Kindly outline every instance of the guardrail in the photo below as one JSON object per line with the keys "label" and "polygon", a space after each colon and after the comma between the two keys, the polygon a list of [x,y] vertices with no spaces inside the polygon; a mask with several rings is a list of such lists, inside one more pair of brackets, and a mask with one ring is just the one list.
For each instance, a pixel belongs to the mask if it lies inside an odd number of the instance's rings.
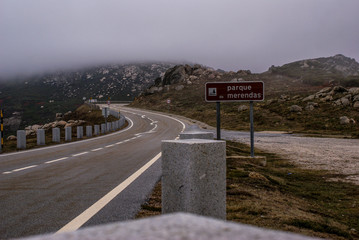
{"label": "guardrail", "polygon": [[[104,134],[111,131],[115,131],[123,127],[125,123],[125,116],[116,111],[115,117],[119,118],[119,120],[110,123],[109,122],[107,126],[103,126],[106,124],[101,124],[101,133],[100,130],[100,125],[86,126],[86,137],[92,137],[93,135],[97,135]],[[17,149],[26,149],[26,134],[25,130],[17,130]],[[46,140],[45,133],[45,129],[39,129],[36,131],[37,139],[37,145],[46,145],[45,138]],[[52,142],[60,143],[60,128],[52,128]],[[64,128],[65,132],[65,142],[72,141],[72,127],[70,126]],[[83,126],[77,126],[76,136],[78,140],[84,138],[83,130]]]}

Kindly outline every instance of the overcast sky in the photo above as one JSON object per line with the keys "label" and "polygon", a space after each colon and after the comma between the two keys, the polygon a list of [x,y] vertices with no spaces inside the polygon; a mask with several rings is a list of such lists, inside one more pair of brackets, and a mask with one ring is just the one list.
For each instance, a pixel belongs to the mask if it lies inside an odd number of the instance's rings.
{"label": "overcast sky", "polygon": [[249,69],[253,72],[264,72],[272,65],[281,65],[293,61],[310,58],[331,56],[340,53],[359,61],[359,0],[0,0],[0,77],[26,73],[35,73],[41,71],[49,71],[60,68],[74,68],[93,64],[155,60],[156,61],[189,61],[227,70]]}

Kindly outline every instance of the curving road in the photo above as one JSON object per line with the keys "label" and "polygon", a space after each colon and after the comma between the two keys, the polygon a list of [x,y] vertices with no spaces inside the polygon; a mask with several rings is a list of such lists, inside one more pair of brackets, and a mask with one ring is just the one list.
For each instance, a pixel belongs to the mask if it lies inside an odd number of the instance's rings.
{"label": "curving road", "polygon": [[[126,129],[107,135],[77,142],[14,153],[0,155],[0,239],[18,237],[51,232],[75,230],[84,226],[121,220],[132,217],[141,203],[138,199],[144,199],[160,175],[160,156],[161,140],[175,139],[186,126],[177,119],[159,114],[126,108],[121,108],[122,113],[127,117],[129,125]],[[117,105],[111,107],[121,107]]]}

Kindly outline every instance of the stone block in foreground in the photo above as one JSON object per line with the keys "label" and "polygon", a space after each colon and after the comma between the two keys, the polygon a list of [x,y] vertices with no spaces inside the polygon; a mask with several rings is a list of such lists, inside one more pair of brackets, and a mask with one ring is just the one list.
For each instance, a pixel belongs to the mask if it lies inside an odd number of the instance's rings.
{"label": "stone block in foreground", "polygon": [[162,213],[184,212],[224,219],[226,218],[226,146],[224,141],[219,141],[199,139],[162,141]]}
{"label": "stone block in foreground", "polygon": [[39,240],[43,240],[47,239],[54,240],[75,240],[79,239],[96,240],[100,239],[115,240],[119,239],[146,240],[151,239],[162,240],[175,239],[198,240],[287,240],[313,240],[318,238],[314,238],[286,232],[270,230],[247,225],[230,222],[183,213],[176,213],[137,220],[133,221],[112,223],[110,224],[86,228],[73,232],[57,234],[50,234],[31,237],[24,239]]}

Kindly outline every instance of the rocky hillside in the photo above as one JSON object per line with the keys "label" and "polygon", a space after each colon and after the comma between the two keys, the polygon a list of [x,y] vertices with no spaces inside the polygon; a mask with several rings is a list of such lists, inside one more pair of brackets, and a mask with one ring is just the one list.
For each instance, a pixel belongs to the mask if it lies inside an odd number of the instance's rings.
{"label": "rocky hillside", "polygon": [[277,67],[273,66],[269,68],[268,73],[273,74],[283,75],[292,78],[299,79],[305,83],[313,85],[340,84],[346,86],[358,84],[359,76],[359,63],[354,59],[346,57],[343,55],[339,54],[332,57],[311,59],[304,60],[298,61],[281,66]]}
{"label": "rocky hillside", "polygon": [[[344,74],[339,78],[336,72],[331,73],[327,70],[328,79],[318,86],[317,82],[303,81],[300,76],[304,76],[308,71],[303,67],[295,67],[305,60],[290,64],[292,73],[301,70],[302,75],[294,76],[288,74],[270,71],[260,74],[253,74],[247,70],[241,70],[234,72],[217,71],[213,69],[198,65],[191,66],[187,65],[180,65],[167,70],[163,77],[156,79],[155,84],[149,88],[132,102],[133,106],[174,113],[202,121],[215,127],[216,115],[215,104],[204,102],[204,90],[205,82],[224,81],[241,81],[262,80],[265,84],[265,101],[255,104],[255,124],[256,130],[281,130],[308,133],[329,134],[341,134],[353,136],[359,136],[359,87],[359,79],[351,82],[346,81],[348,76]],[[248,130],[249,126],[249,103],[222,103],[222,126],[227,129]],[[311,68],[315,71],[324,71],[324,65],[329,68],[330,62],[336,59],[349,59],[341,55],[322,59],[323,65]],[[345,74],[353,74],[353,78],[357,77],[356,72],[353,72],[357,63],[351,60],[347,63],[335,69],[349,69]],[[339,85],[340,82],[346,82],[346,87]],[[327,80],[336,77],[337,81]],[[308,65],[313,61],[306,60]]]}
{"label": "rocky hillside", "polygon": [[43,124],[54,120],[55,113],[59,112],[63,113],[74,109],[83,103],[84,100],[91,98],[101,100],[113,99],[129,101],[153,84],[155,79],[163,75],[168,68],[174,65],[170,63],[144,63],[138,64],[110,65],[84,69],[76,71],[60,72],[20,79],[0,80],[0,106],[4,108],[6,133],[28,125],[39,124]]}

